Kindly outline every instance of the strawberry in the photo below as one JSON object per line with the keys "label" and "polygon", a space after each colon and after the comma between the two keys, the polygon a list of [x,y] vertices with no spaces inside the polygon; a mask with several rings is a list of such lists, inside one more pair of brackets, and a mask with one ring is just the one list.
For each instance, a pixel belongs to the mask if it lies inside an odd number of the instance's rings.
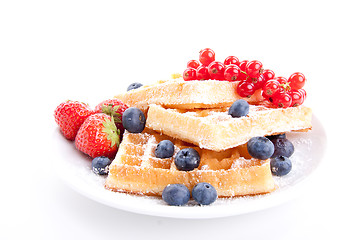
{"label": "strawberry", "polygon": [[87,118],[81,126],[76,136],[75,140],[75,144],[76,148],[93,158],[101,156],[112,158],[114,157],[117,151],[118,147],[120,143],[120,132],[115,125],[114,118],[108,115],[101,113],[95,113]]}
{"label": "strawberry", "polygon": [[114,121],[118,129],[120,129],[122,133],[124,130],[122,123],[122,118],[123,112],[129,107],[120,100],[115,98],[111,99],[110,99],[100,102],[95,108],[95,112],[100,113],[104,113],[106,114],[114,117]]}
{"label": "strawberry", "polygon": [[54,113],[55,120],[64,136],[68,139],[73,141],[75,138],[78,131],[80,127],[87,117],[94,113],[92,109],[86,104],[81,102],[67,100],[69,101],[64,102],[57,106]]}

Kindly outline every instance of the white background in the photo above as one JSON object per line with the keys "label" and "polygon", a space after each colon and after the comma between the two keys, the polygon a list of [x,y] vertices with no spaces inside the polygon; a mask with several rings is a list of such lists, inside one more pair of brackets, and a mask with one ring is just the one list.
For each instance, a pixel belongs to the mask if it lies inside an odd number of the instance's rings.
{"label": "white background", "polygon": [[[358,219],[359,213],[359,131],[357,115],[359,108],[359,18],[357,1],[176,1],[21,1],[0,1],[0,41],[1,119],[1,170],[0,239],[135,239],[183,239],[187,238],[218,239],[322,239],[328,238],[359,239]],[[51,142],[56,127],[53,117],[53,111],[58,104],[67,99],[80,100],[94,105],[102,100],[124,91],[129,84],[136,81],[146,83],[168,78],[171,73],[184,71],[187,60],[198,58],[198,50],[206,47],[214,49],[218,60],[222,60],[229,55],[235,55],[242,59],[256,59],[262,61],[265,67],[273,69],[278,76],[287,76],[296,71],[303,72],[307,78],[308,105],[312,107],[316,116],[321,120],[327,132],[328,144],[326,156],[308,188],[301,196],[283,205],[262,211],[228,218],[201,220],[184,220],[145,216],[114,209],[88,199],[69,188],[53,172]]]}

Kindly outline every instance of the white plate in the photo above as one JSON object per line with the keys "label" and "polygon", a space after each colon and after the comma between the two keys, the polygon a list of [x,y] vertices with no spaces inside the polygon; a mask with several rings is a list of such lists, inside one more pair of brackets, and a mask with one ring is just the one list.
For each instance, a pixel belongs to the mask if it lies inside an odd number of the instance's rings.
{"label": "white plate", "polygon": [[198,206],[191,200],[188,205],[180,207],[169,206],[160,198],[153,197],[132,195],[124,193],[116,193],[104,189],[104,185],[105,177],[94,174],[91,169],[91,159],[87,157],[76,149],[74,143],[66,140],[61,134],[58,128],[54,131],[53,137],[54,149],[54,155],[57,160],[56,168],[61,178],[75,190],[91,199],[112,207],[127,211],[143,214],[158,216],[180,218],[212,218],[229,216],[242,214],[269,208],[285,202],[300,194],[301,190],[304,190],[304,184],[317,167],[324,155],[326,146],[326,136],[325,131],[319,120],[313,115],[313,130],[306,133],[291,133],[287,134],[288,139],[292,141],[295,147],[295,151],[291,158],[293,165],[292,171],[288,175],[281,177],[274,177],[279,188],[272,193],[263,195],[232,198],[228,199],[218,199],[212,205],[206,206]]}

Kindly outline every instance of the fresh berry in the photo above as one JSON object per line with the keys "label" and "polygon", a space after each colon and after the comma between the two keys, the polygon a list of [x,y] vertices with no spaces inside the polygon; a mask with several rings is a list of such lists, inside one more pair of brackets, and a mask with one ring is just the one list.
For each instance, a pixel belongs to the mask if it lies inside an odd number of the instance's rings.
{"label": "fresh berry", "polygon": [[224,66],[233,64],[239,66],[240,64],[240,63],[239,59],[235,56],[231,56],[227,57],[224,61],[224,65],[226,65]]}
{"label": "fresh berry", "polygon": [[288,83],[288,81],[285,77],[280,76],[276,77],[273,79],[279,82],[279,84],[283,84],[284,85]]}
{"label": "fresh berry", "polygon": [[269,158],[273,155],[274,151],[274,146],[272,142],[268,139],[265,137],[254,137],[250,139],[247,144],[247,149],[250,155],[255,158],[257,159],[264,160]]}
{"label": "fresh berry", "polygon": [[192,190],[191,194],[193,198],[198,204],[203,205],[209,205],[213,203],[217,198],[217,192],[215,188],[210,184],[208,183],[203,182],[196,184]]}
{"label": "fresh berry", "polygon": [[88,117],[94,113],[93,111],[87,104],[76,101],[69,101],[64,102],[57,106],[54,112],[55,121],[60,128],[61,131],[67,140],[74,140],[78,131],[82,124]]}
{"label": "fresh berry", "polygon": [[[256,78],[250,78],[251,81],[254,85],[255,90],[260,89],[264,86],[265,82],[266,82],[264,76],[262,75],[260,75]],[[250,79],[246,80],[249,81],[249,80]]]}
{"label": "fresh berry", "polygon": [[99,175],[105,175],[109,173],[109,165],[111,164],[111,160],[107,157],[102,156],[98,157],[97,157],[92,160],[92,168],[93,172]]}
{"label": "fresh berry", "polygon": [[183,78],[185,81],[196,80],[196,69],[192,68],[187,68],[183,73]]}
{"label": "fresh berry", "polygon": [[196,79],[199,80],[206,80],[210,79],[210,77],[207,66],[202,65],[200,66],[196,69]]}
{"label": "fresh berry", "polygon": [[294,152],[294,146],[292,143],[292,142],[285,138],[278,138],[271,141],[274,145],[274,152],[272,156],[270,157],[274,158],[280,156],[290,157]]}
{"label": "fresh berry", "polygon": [[199,60],[203,65],[208,66],[211,62],[215,61],[215,53],[212,49],[208,48],[204,48],[206,49],[202,49],[199,54]]}
{"label": "fresh berry", "polygon": [[291,171],[292,167],[292,164],[289,158],[284,156],[279,156],[275,158],[272,158],[270,162],[270,167],[273,175],[279,176],[283,176],[287,174]]}
{"label": "fresh berry", "polygon": [[127,91],[128,91],[139,88],[143,86],[143,84],[136,82],[131,84],[130,84],[127,89]]}
{"label": "fresh berry", "polygon": [[306,79],[304,75],[304,74],[297,72],[291,75],[288,80],[289,83],[291,88],[294,89],[298,89],[296,90],[303,88],[305,84]]}
{"label": "fresh berry", "polygon": [[292,100],[291,106],[294,107],[296,107],[302,105],[304,101],[304,94],[301,92],[299,91],[302,89],[298,90],[295,89],[293,90],[289,93]]}
{"label": "fresh berry", "polygon": [[235,101],[231,106],[228,111],[228,114],[235,118],[240,118],[238,117],[246,116],[249,112],[249,106],[248,102],[242,99],[238,99],[240,100]]}
{"label": "fresh berry", "polygon": [[247,81],[243,82],[239,82],[239,83],[236,90],[238,94],[242,97],[249,97],[254,94],[255,90],[254,84],[252,82],[248,82]]}
{"label": "fresh berry", "polygon": [[174,161],[175,165],[179,171],[189,171],[193,170],[199,166],[200,162],[200,156],[199,154],[195,149],[191,148],[187,148],[180,150],[176,155]]}
{"label": "fresh berry", "polygon": [[208,65],[208,70],[210,77],[210,79],[220,80],[224,80],[224,75],[225,65],[223,63],[216,61],[214,61]]}
{"label": "fresh berry", "polygon": [[200,62],[196,60],[190,60],[187,64],[187,68],[192,68],[196,69],[200,66]]}
{"label": "fresh berry", "polygon": [[280,77],[282,76],[278,77],[277,77],[273,79],[280,83],[279,84],[280,88],[277,94],[281,94],[288,93],[291,89],[290,85],[288,81],[285,77]]}
{"label": "fresh berry", "polygon": [[124,127],[128,132],[133,133],[140,133],[144,130],[146,122],[146,119],[144,113],[138,108],[134,107],[130,107],[124,111],[122,118],[122,123]]}
{"label": "fresh berry", "polygon": [[232,64],[227,66],[226,65],[224,72],[224,79],[228,81],[237,81],[239,80],[239,76],[241,72],[240,68],[236,65]]}
{"label": "fresh berry", "polygon": [[266,69],[265,69],[262,74],[264,77],[265,81],[267,81],[273,79],[274,79],[275,75],[275,74],[272,70]]}
{"label": "fresh berry", "polygon": [[120,100],[115,98],[112,99],[110,99],[103,101],[96,106],[94,110],[97,113],[104,113],[110,116],[113,116],[115,124],[116,124],[117,128],[121,130],[122,133],[124,129],[122,123],[122,118],[123,112],[129,107]]}
{"label": "fresh berry", "polygon": [[161,142],[160,141],[155,150],[155,156],[158,158],[169,158],[173,156],[174,154],[174,144],[169,140],[164,140],[162,141]]}
{"label": "fresh berry", "polygon": [[267,136],[265,137],[267,138],[271,141],[278,139],[282,139],[286,138],[286,134],[284,133],[280,134]]}
{"label": "fresh berry", "polygon": [[181,184],[168,184],[164,189],[162,193],[162,199],[168,204],[172,206],[180,206],[184,205],[189,201],[190,197],[190,192],[188,188],[185,185]]}
{"label": "fresh berry", "polygon": [[279,108],[287,108],[291,106],[292,102],[291,96],[287,93],[278,93],[277,95],[273,97],[273,104]]}
{"label": "fresh berry", "polygon": [[246,66],[246,73],[247,73],[249,77],[254,78],[258,77],[262,72],[263,71],[262,66],[263,66],[261,62],[256,60],[255,60],[248,62]]}
{"label": "fresh berry", "polygon": [[76,136],[75,140],[75,144],[78,149],[84,153],[87,154],[93,158],[103,156],[111,158],[115,156],[120,142],[119,131],[116,127],[115,123],[112,117],[108,115],[101,113],[97,113],[88,117],[81,126]]}
{"label": "fresh berry", "polygon": [[248,79],[248,76],[246,72],[246,66],[249,61],[248,60],[244,60],[240,62],[239,67],[241,71],[239,76],[239,80],[243,80],[244,81]]}
{"label": "fresh berry", "polygon": [[304,89],[300,89],[298,90],[303,96],[304,102],[307,96],[307,94],[305,90]]}
{"label": "fresh berry", "polygon": [[274,80],[270,80],[266,82],[263,87],[263,91],[262,95],[267,99],[274,97],[279,91],[280,89],[280,85],[278,81]]}

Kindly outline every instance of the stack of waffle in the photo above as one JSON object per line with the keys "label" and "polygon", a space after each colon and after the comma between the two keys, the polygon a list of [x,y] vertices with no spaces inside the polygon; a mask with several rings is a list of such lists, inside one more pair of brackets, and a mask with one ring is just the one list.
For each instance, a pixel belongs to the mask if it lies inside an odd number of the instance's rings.
{"label": "stack of waffle", "polygon": [[[109,190],[140,194],[161,196],[163,189],[169,184],[181,183],[191,190],[198,182],[207,182],[215,187],[219,197],[226,197],[267,193],[272,191],[276,188],[270,169],[270,160],[261,160],[252,158],[247,151],[246,143],[251,137],[272,135],[292,131],[306,131],[311,129],[311,109],[304,106],[285,108],[272,108],[265,105],[257,94],[247,100],[251,106],[247,117],[233,118],[228,114],[228,110],[232,103],[241,98],[236,92],[236,82],[218,81],[213,80],[203,81],[184,81],[180,79],[160,82],[129,91],[116,97],[131,107],[138,107],[146,113],[147,117],[145,130],[141,133],[133,133],[125,132],[117,154],[111,165],[105,186]],[[196,149],[200,155],[200,166],[192,171],[179,171],[174,164],[174,157],[179,150],[190,147]],[[156,158],[154,152],[157,145],[161,140],[171,140],[175,146],[175,152],[173,157],[164,159]]]}

